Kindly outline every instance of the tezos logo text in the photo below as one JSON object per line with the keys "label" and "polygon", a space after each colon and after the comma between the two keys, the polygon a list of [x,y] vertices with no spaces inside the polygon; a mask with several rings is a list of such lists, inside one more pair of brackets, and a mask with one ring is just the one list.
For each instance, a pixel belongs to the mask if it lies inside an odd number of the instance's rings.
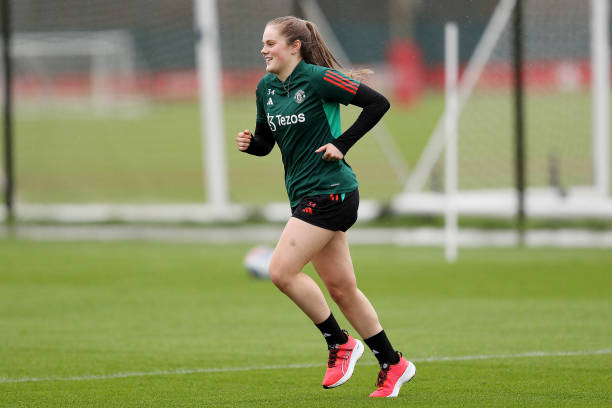
{"label": "tezos logo text", "polygon": [[296,114],[290,115],[272,115],[269,113],[267,113],[267,118],[269,126],[272,131],[276,131],[277,126],[285,126],[300,123],[306,122],[305,114],[303,113]]}

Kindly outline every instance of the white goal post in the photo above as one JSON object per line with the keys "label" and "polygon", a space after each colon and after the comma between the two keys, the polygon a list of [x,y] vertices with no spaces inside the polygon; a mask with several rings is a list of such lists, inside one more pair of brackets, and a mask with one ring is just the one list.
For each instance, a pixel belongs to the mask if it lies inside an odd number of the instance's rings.
{"label": "white goal post", "polygon": [[[114,12],[101,0],[95,0],[96,7],[85,6],[76,14],[70,13],[65,20],[61,12],[55,13],[56,25],[51,25],[42,17],[37,21],[32,17],[45,15],[38,6],[45,2],[17,2],[25,12],[18,14],[28,24],[16,28],[14,52],[22,65],[29,66],[32,72],[42,72],[41,80],[37,80],[36,94],[30,94],[34,109],[38,103],[43,114],[41,122],[48,119],[55,120],[55,112],[47,113],[54,108],[48,100],[55,98],[54,92],[59,91],[59,102],[60,114],[69,111],[68,118],[58,118],[67,121],[80,120],[92,112],[109,113],[109,119],[118,118],[117,122],[127,122],[121,112],[126,111],[124,103],[131,102],[130,94],[113,94],[122,90],[123,86],[116,87],[116,77],[128,82],[135,81],[140,89],[146,89],[141,93],[135,92],[134,96],[142,95],[143,100],[149,100],[148,113],[164,120],[166,124],[174,122],[185,123],[181,120],[167,120],[157,112],[172,112],[165,107],[180,101],[188,95],[190,105],[199,98],[199,110],[188,111],[195,123],[199,112],[200,128],[186,132],[195,139],[186,148],[197,157],[190,162],[188,172],[178,167],[164,180],[165,173],[142,168],[165,152],[163,143],[158,155],[147,161],[148,152],[132,147],[131,154],[137,151],[142,161],[128,178],[125,174],[115,175],[113,164],[131,161],[130,154],[124,154],[117,136],[122,136],[122,132],[114,132],[113,123],[104,115],[93,119],[109,127],[106,133],[114,136],[107,139],[92,133],[101,144],[84,142],[77,147],[87,153],[82,157],[110,157],[101,172],[93,174],[99,184],[86,184],[81,180],[73,180],[69,172],[44,174],[46,167],[31,164],[32,168],[40,169],[30,180],[39,184],[17,183],[19,187],[15,209],[16,216],[20,221],[48,220],[94,222],[111,220],[124,221],[140,221],[199,222],[217,220],[242,220],[255,211],[267,219],[275,219],[265,212],[273,206],[265,204],[262,211],[254,205],[233,203],[228,191],[230,182],[228,172],[227,154],[232,159],[233,151],[224,145],[234,138],[226,134],[223,124],[223,103],[234,102],[231,98],[236,98],[236,106],[243,110],[242,103],[252,96],[250,92],[261,73],[257,50],[249,40],[255,39],[254,44],[259,44],[258,37],[266,19],[280,13],[290,13],[292,8],[299,7],[308,19],[317,23],[324,37],[330,44],[341,60],[350,65],[348,59],[342,57],[342,48],[334,49],[334,32],[328,26],[335,30],[339,38],[345,42],[343,23],[351,27],[352,14],[346,17],[347,21],[340,20],[329,4],[315,0],[298,0],[291,2],[272,0],[262,3],[261,7],[252,10],[238,7],[240,0],[191,0],[169,9],[165,7],[147,9],[134,13],[125,5],[119,3]],[[581,102],[579,114],[583,117],[589,116],[589,122],[580,124],[580,143],[590,151],[588,160],[581,161],[579,165],[589,177],[585,181],[571,182],[568,189],[561,192],[548,188],[542,191],[529,188],[527,192],[527,215],[561,217],[588,216],[612,218],[612,206],[610,202],[609,91],[609,49],[608,36],[609,0],[592,0],[581,2],[573,0],[528,0],[525,5],[539,4],[538,9],[546,19],[544,23],[559,27],[558,17],[572,14],[567,19],[572,25],[567,27],[566,32],[580,31],[580,49],[593,60],[592,64],[587,61],[577,69],[573,59],[565,66],[566,70],[562,73],[560,67],[555,65],[551,71],[559,68],[559,75],[565,73],[568,89],[575,85],[576,73],[587,79],[577,85],[582,93],[586,82],[592,90],[583,92],[588,98]],[[390,134],[380,125],[372,132],[392,171],[390,179],[395,175],[400,182],[399,186],[405,185],[403,193],[391,202],[390,211],[396,213],[444,215],[448,209],[445,192],[441,189],[432,192],[426,191],[427,181],[433,172],[439,182],[444,175],[440,172],[446,138],[444,134],[446,124],[444,115],[440,120],[427,145],[416,167],[409,166]],[[473,92],[478,92],[478,84],[482,77],[487,77],[496,48],[504,39],[517,0],[496,0],[489,22],[467,65],[461,69],[462,74],[457,84],[456,109],[459,125],[455,125],[457,129],[458,167],[467,159],[461,147],[467,132],[461,132],[468,116],[465,111],[474,114],[472,102]],[[458,170],[452,173],[459,177],[456,184],[452,208],[457,215],[469,214],[511,217],[516,214],[516,193],[507,182],[504,190],[486,185],[487,191],[461,188],[463,180],[470,178],[465,172]],[[385,45],[384,38],[394,39],[409,35],[411,29],[417,40],[417,32],[406,24],[405,15],[394,15],[395,19],[389,19],[391,8],[381,7],[381,16],[375,15],[377,24],[385,28],[380,35],[372,36],[372,44],[382,49]],[[72,82],[64,83],[61,87],[45,89],[44,75],[65,75],[71,80],[75,79],[91,87],[75,96],[70,91]],[[26,135],[40,134],[41,140],[52,148],[55,140],[32,125],[21,134]],[[62,123],[58,133],[64,132],[67,140],[77,134],[89,134],[68,123]],[[105,196],[96,193],[106,194],[106,184],[114,183],[114,179],[124,182],[132,190],[112,189],[112,195]],[[36,196],[43,186],[53,190],[55,183],[69,186],[55,196],[45,192]],[[424,83],[433,84],[432,93],[438,91],[438,66],[432,66],[435,77],[424,79]],[[375,216],[387,209],[381,202],[372,200],[370,213]],[[170,134],[180,134],[182,127],[169,126],[170,132],[160,127],[155,132]],[[25,96],[16,99],[19,114],[27,112],[18,103],[31,103]],[[64,108],[64,103],[72,104],[83,113],[73,117],[72,111]],[[175,195],[174,188],[184,181],[189,187]],[[418,12],[419,6],[403,9],[407,16]],[[287,207],[284,201],[281,211],[276,211],[283,219],[287,217]],[[551,5],[564,4],[571,11],[554,9]],[[44,74],[47,69],[44,65],[46,59],[52,62],[49,74]],[[385,31],[394,24],[399,24],[404,29]],[[77,61],[78,75],[72,75],[73,61]],[[367,201],[363,199],[360,219],[365,212]],[[429,27],[436,23],[437,19],[425,19]],[[76,186],[86,185],[84,189],[70,188],[71,181]],[[347,41],[346,50],[353,51],[353,44]],[[130,128],[131,124],[115,128],[124,131]],[[73,15],[78,15],[78,25],[71,21]],[[358,47],[373,47],[364,43],[359,40]],[[393,80],[393,75],[383,75],[384,80]],[[32,115],[27,121],[38,121],[38,117]],[[70,27],[79,27],[79,31],[66,31]],[[549,37],[559,36],[559,31],[553,31]],[[505,169],[496,169],[499,173],[510,174]],[[117,16],[126,16],[125,25]],[[177,85],[179,96],[172,96]],[[236,190],[232,190],[233,197],[240,197]],[[3,209],[0,209],[0,221],[4,218]],[[484,112],[482,122],[490,118]],[[495,119],[491,119],[492,126],[499,124]],[[205,188],[200,195],[200,186],[205,183]],[[567,144],[566,149],[574,148],[574,144]],[[138,145],[136,136],[132,142],[134,146]],[[542,181],[538,185],[553,186]],[[153,142],[153,138],[146,138],[146,143]],[[437,56],[430,61],[436,65]],[[234,25],[237,20],[246,24]],[[91,16],[87,16],[87,9],[91,9]],[[254,103],[249,103],[249,109],[254,108]],[[483,6],[481,12],[491,9]],[[540,127],[544,129],[548,124],[542,123]],[[426,49],[427,43],[418,44]],[[57,69],[61,63],[65,70]],[[532,16],[526,14],[525,19],[529,20]],[[475,157],[479,150],[470,153]],[[588,58],[581,53],[579,58]],[[42,146],[38,151],[46,152]],[[487,157],[492,161],[498,157]],[[163,186],[165,190],[159,190],[158,186]],[[468,38],[468,31],[462,39]],[[556,43],[563,45],[563,39]],[[356,48],[357,52],[366,48]],[[582,70],[587,65],[589,71]],[[504,92],[509,93],[508,88],[504,88]],[[45,157],[55,157],[49,153]],[[97,164],[91,161],[92,168]],[[540,175],[546,172],[539,169]],[[504,145],[505,152],[510,150]],[[102,14],[97,10],[106,10]],[[380,65],[384,71],[386,65]],[[117,173],[123,169],[117,167]],[[142,186],[136,185],[142,180]],[[248,46],[248,53],[243,50]],[[408,178],[409,170],[413,170]],[[443,184],[437,183],[436,188]],[[357,60],[357,53],[353,58]],[[137,190],[137,194],[130,194]]]}
{"label": "white goal post", "polygon": [[200,102],[200,115],[202,139],[204,174],[204,179],[207,183],[207,201],[214,213],[222,213],[229,203],[228,181],[228,173],[225,144],[225,131],[223,123],[223,118],[220,62],[221,58],[219,39],[219,27],[216,0],[195,0],[196,25],[200,35],[196,48],[198,81]]}
{"label": "white goal post", "polygon": [[446,144],[445,159],[445,186],[446,200],[445,223],[445,254],[447,262],[454,262],[457,258],[458,236],[458,219],[455,201],[458,187],[457,181],[458,177],[457,151],[458,135],[458,97],[457,88],[459,57],[458,27],[456,23],[447,23],[445,27],[445,94],[444,131]]}
{"label": "white goal post", "polygon": [[[574,185],[565,190],[542,187],[528,187],[526,193],[526,212],[528,216],[562,218],[585,217],[598,217],[612,218],[612,200],[610,196],[610,120],[609,103],[610,87],[609,80],[610,70],[608,28],[609,13],[608,0],[591,0],[590,24],[591,30],[590,74],[591,98],[591,134],[592,152],[590,160],[592,185]],[[394,212],[409,214],[446,214],[448,200],[444,192],[426,191],[425,187],[449,140],[445,135],[446,120],[449,116],[445,114],[440,119],[402,193],[392,201],[391,207]],[[517,0],[500,0],[458,84],[457,106],[459,119],[464,109],[484,72],[501,37],[506,32],[505,40]],[[512,188],[481,188],[477,189],[461,189],[454,196],[454,208],[459,214],[475,216],[512,217],[517,213],[517,192]],[[459,146],[466,135],[458,134]],[[588,132],[588,127],[584,126],[578,130],[582,133]],[[495,132],[495,125],[505,125],[492,123],[490,131]],[[539,50],[529,49],[532,55]],[[490,171],[483,167],[482,173]],[[526,13],[524,18],[529,19],[530,15]],[[492,156],[489,161],[496,160]]]}
{"label": "white goal post", "polygon": [[[494,12],[473,54],[458,85],[458,107],[459,113],[471,94],[482,71],[509,20],[517,0],[501,0]],[[428,142],[405,187],[405,193],[414,193],[422,190],[426,181],[441,153],[444,146],[444,115],[438,122],[430,137]]]}
{"label": "white goal post", "polygon": [[[192,0],[195,30],[199,35],[195,47],[196,64],[201,125],[203,178],[206,184],[206,201],[201,203],[147,203],[128,203],[122,204],[100,202],[80,203],[30,203],[18,201],[15,206],[16,219],[23,221],[92,222],[118,221],[123,222],[191,222],[238,221],[246,219],[248,212],[246,206],[229,202],[228,171],[225,144],[225,132],[223,124],[222,91],[221,84],[218,6],[218,0]],[[13,53],[18,61],[38,73],[46,71],[44,58],[60,58],[68,56],[84,57],[90,60],[91,105],[98,111],[104,113],[107,109],[124,108],[118,101],[127,99],[113,96],[116,88],[112,82],[118,78],[128,81],[126,88],[130,88],[130,81],[135,81],[135,50],[129,30],[105,30],[107,31],[30,33],[16,35]],[[48,108],[50,102],[43,95],[34,101],[43,108]],[[90,109],[81,99],[75,106]],[[6,217],[4,208],[0,208],[0,221]]]}
{"label": "white goal post", "polygon": [[[134,97],[128,98],[124,95],[118,98],[117,92],[128,92],[136,86],[136,58],[132,35],[126,30],[117,29],[115,30],[87,31],[29,32],[15,34],[12,46],[11,53],[14,63],[19,67],[20,75],[29,81],[33,81],[39,84],[32,95],[22,94],[18,100],[22,104],[18,107],[26,112],[33,109],[40,110],[56,107],[62,109],[92,109],[97,113],[104,113],[110,109],[125,108],[127,100],[132,105],[143,102]],[[85,60],[85,67],[80,68],[87,77],[87,88],[85,94],[77,97],[66,95],[55,89],[55,71],[59,63],[64,68],[74,64],[75,59]]]}
{"label": "white goal post", "polygon": [[604,197],[610,197],[610,77],[610,51],[608,23],[610,14],[609,5],[609,0],[591,0],[591,44],[592,62],[591,66],[592,72],[593,118],[593,130],[594,185],[598,194]]}

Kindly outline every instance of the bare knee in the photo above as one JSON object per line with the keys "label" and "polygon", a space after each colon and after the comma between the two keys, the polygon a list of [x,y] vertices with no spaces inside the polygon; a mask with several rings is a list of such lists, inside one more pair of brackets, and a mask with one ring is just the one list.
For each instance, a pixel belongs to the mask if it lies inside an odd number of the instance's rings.
{"label": "bare knee", "polygon": [[345,304],[349,303],[354,299],[357,292],[357,288],[356,285],[350,284],[343,284],[335,285],[337,284],[332,284],[327,286],[329,293],[331,297],[335,303],[341,306]]}
{"label": "bare knee", "polygon": [[283,275],[282,270],[279,265],[277,265],[271,262],[269,269],[270,277],[272,283],[282,291],[287,284],[286,280],[287,281]]}
{"label": "bare knee", "polygon": [[270,263],[269,270],[271,280],[274,285],[283,292],[286,293],[291,284],[292,280],[295,275],[292,266],[285,263],[281,260],[273,257]]}

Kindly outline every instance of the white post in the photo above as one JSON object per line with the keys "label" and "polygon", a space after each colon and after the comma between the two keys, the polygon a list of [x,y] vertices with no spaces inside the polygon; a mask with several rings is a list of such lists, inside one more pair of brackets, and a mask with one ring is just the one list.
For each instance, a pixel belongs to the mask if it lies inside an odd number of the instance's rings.
{"label": "white post", "polygon": [[[97,114],[102,114],[106,108],[108,108],[113,104],[112,91],[112,84],[110,79],[112,70],[110,65],[112,60],[109,57],[111,44],[106,43],[102,38],[93,38],[92,50],[90,79],[91,83],[91,101],[93,110]],[[79,52],[75,50],[75,55]]]}
{"label": "white post", "polygon": [[224,122],[222,106],[222,94],[220,69],[221,59],[219,43],[217,0],[195,0],[196,24],[200,37],[196,51],[199,88],[201,124],[204,171],[204,179],[206,183],[207,201],[216,211],[221,211],[228,202],[228,188]]}
{"label": "white post", "polygon": [[[466,104],[499,39],[502,35],[512,16],[513,11],[517,0],[500,0],[477,46],[466,67],[459,88],[459,110]],[[437,124],[428,141],[419,160],[413,170],[405,187],[404,192],[411,193],[422,190],[445,145],[443,126],[444,118],[441,118]]]}
{"label": "white post", "polygon": [[591,0],[591,59],[593,104],[592,129],[594,169],[594,183],[597,193],[605,197],[610,196],[610,123],[609,108],[610,82],[609,78],[610,72],[610,58],[609,54],[608,25],[609,11],[608,0]]}
{"label": "white post", "polygon": [[445,160],[445,190],[446,198],[445,221],[445,255],[447,262],[453,262],[457,259],[458,245],[458,218],[456,204],[456,195],[458,187],[458,91],[457,87],[458,77],[458,29],[456,23],[446,23],[445,28],[445,118],[444,124],[446,145]]}

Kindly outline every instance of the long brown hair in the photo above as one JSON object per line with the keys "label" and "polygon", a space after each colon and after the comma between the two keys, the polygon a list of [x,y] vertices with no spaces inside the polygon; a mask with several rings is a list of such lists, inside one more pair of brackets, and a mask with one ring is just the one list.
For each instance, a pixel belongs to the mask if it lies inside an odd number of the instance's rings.
{"label": "long brown hair", "polygon": [[[287,44],[292,44],[298,39],[301,43],[300,53],[304,61],[310,64],[317,65],[344,71],[342,66],[333,55],[322,38],[315,24],[309,21],[300,19],[293,16],[285,16],[276,18],[268,22],[267,25],[275,25],[279,27],[280,34],[287,40]],[[370,74],[373,72],[367,68],[362,70],[345,72],[351,77],[357,79],[366,74]]]}

